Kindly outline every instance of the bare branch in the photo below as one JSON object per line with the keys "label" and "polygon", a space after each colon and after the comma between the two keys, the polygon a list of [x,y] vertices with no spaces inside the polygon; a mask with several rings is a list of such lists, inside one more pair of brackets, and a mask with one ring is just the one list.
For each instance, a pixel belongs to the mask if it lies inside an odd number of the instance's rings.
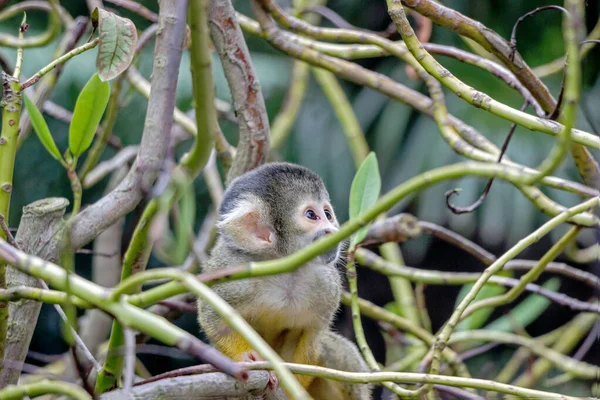
{"label": "bare branch", "polygon": [[208,7],[209,25],[213,42],[221,60],[222,66],[230,88],[239,125],[239,141],[235,158],[227,177],[228,182],[247,171],[259,166],[266,160],[269,150],[269,122],[263,97],[256,72],[252,64],[250,55],[241,30],[236,18],[235,11],[230,0],[211,0]]}
{"label": "bare branch", "polygon": [[[265,392],[268,386],[268,371],[249,371],[247,382],[239,382],[222,373],[216,372],[198,375],[180,376],[152,381],[142,385],[135,385],[127,395],[125,390],[117,390],[109,392],[102,396],[100,400],[142,399],[155,400],[163,399],[166,392],[170,398],[184,399],[201,398],[226,398],[233,397],[237,399],[254,399]],[[277,399],[272,396],[267,399]],[[283,400],[286,397],[278,397]]]}
{"label": "bare branch", "polygon": [[128,165],[136,156],[138,152],[138,146],[129,146],[124,148],[113,157],[105,161],[101,162],[87,174],[83,182],[83,187],[87,189],[93,186],[107,176],[120,168]]}
{"label": "bare branch", "polygon": [[[157,16],[150,10],[145,7],[141,4],[137,2],[130,0],[106,0],[106,1],[115,5],[120,6],[134,12],[152,22],[157,22],[158,20]],[[92,1],[94,0],[87,0]]]}
{"label": "bare branch", "polygon": [[133,209],[141,200],[143,196],[142,187],[153,183],[157,176],[169,142],[169,136],[163,133],[169,132],[173,123],[173,113],[175,106],[176,87],[186,30],[185,20],[186,10],[186,2],[171,0],[163,0],[160,7],[159,26],[155,48],[153,69],[151,85],[152,89],[147,109],[144,130],[137,158],[129,173],[119,186],[109,194],[77,215],[74,220],[72,231],[72,245],[74,249],[80,248]]}
{"label": "bare branch", "polygon": [[[527,64],[518,52],[514,51],[510,43],[497,33],[480,22],[474,20],[452,9],[431,0],[403,0],[401,4],[429,18],[435,23],[473,40],[497,57],[514,73],[517,78],[531,93],[548,114],[555,109],[556,101],[546,86]],[[571,153],[579,171],[586,184],[596,189],[600,188],[600,168],[597,162],[591,154],[585,147],[575,143],[571,148]]]}

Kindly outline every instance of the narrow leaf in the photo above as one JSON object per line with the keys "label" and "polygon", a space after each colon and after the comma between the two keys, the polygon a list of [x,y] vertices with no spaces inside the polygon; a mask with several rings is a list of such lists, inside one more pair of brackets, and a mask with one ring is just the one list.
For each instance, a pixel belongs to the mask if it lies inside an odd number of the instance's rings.
{"label": "narrow leaf", "polygon": [[95,8],[92,14],[93,25],[98,27],[99,37],[98,53],[96,61],[97,70],[102,81],[108,81],[116,77],[128,68],[132,61],[135,51],[138,38],[136,28],[132,21],[126,18],[120,17],[106,10]]}
{"label": "narrow leaf", "polygon": [[95,134],[107,105],[110,94],[110,85],[106,82],[101,81],[98,74],[94,74],[86,84],[79,95],[74,110],[69,132],[69,149],[74,156],[78,157],[88,149],[92,142]]}
{"label": "narrow leaf", "polygon": [[[381,180],[379,172],[377,159],[375,153],[371,152],[365,159],[358,170],[353,180],[350,193],[349,210],[349,215],[350,219],[355,218],[374,205],[380,195],[381,187]],[[358,243],[363,240],[368,230],[368,227],[364,227],[358,231],[354,238],[354,243]]]}
{"label": "narrow leaf", "polygon": [[61,161],[62,159],[61,153],[55,143],[48,126],[42,114],[31,100],[23,93],[23,101],[29,115],[34,131],[43,145],[50,154],[53,157],[57,160]]}

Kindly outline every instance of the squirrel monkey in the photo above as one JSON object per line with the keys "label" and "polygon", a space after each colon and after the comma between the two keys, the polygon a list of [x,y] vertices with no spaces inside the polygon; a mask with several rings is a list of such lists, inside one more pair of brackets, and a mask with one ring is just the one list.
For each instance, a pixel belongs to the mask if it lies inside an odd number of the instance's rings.
{"label": "squirrel monkey", "polygon": [[[219,212],[217,241],[203,270],[207,271],[287,256],[307,246],[319,238],[338,230],[339,225],[330,202],[329,195],[320,177],[308,169],[291,163],[270,163],[257,168],[235,179],[225,192]],[[364,372],[368,370],[356,346],[348,340],[329,329],[339,304],[342,287],[341,277],[336,267],[341,250],[338,246],[290,273],[225,282],[214,286],[215,292],[232,305],[286,362],[316,365],[348,371]],[[236,361],[246,359],[253,350],[243,337],[228,327],[211,307],[198,301],[198,321],[209,338],[219,350]],[[371,398],[371,386],[362,384],[351,384],[307,376],[296,376],[315,400],[325,399],[367,400]]]}

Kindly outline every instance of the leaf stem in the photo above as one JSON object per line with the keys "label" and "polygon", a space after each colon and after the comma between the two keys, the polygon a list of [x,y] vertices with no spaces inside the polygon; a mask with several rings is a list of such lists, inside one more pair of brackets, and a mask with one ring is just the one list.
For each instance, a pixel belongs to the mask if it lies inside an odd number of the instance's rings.
{"label": "leaf stem", "polygon": [[[13,77],[19,79],[21,71],[23,60],[24,48],[20,45],[17,50],[17,55],[15,67]],[[26,22],[27,18],[26,13],[24,13],[22,21],[19,28],[19,33],[18,37],[20,42],[23,40],[28,29],[28,26]]]}
{"label": "leaf stem", "polygon": [[23,83],[23,89],[31,86],[40,80],[42,76],[43,76],[49,72],[57,66],[67,61],[75,56],[93,48],[97,46],[100,40],[101,39],[97,38],[83,45],[72,50],[58,58],[54,60],[39,71]]}
{"label": "leaf stem", "polygon": [[73,162],[69,167],[67,173],[71,186],[73,194],[73,208],[70,216],[74,216],[78,214],[81,207],[82,197],[82,185],[77,173],[75,169],[77,162],[76,157]]}

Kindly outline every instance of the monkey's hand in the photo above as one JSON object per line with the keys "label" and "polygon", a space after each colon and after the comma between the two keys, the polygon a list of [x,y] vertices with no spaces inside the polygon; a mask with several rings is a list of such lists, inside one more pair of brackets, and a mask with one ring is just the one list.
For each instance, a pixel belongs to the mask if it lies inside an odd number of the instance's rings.
{"label": "monkey's hand", "polygon": [[[243,337],[236,332],[231,331],[229,327],[221,327],[219,334],[212,338],[213,340],[219,350],[226,355],[235,361],[255,362],[264,360],[250,345]],[[273,371],[269,371],[268,391],[273,395],[269,396],[268,393],[266,399],[279,399],[286,398],[285,395],[279,387],[277,378]]]}
{"label": "monkey's hand", "polygon": [[[254,350],[250,351],[242,354],[242,359],[247,362],[266,361]],[[269,377],[268,386],[270,390],[275,391],[278,387],[278,380],[276,376],[273,371],[269,371]]]}

